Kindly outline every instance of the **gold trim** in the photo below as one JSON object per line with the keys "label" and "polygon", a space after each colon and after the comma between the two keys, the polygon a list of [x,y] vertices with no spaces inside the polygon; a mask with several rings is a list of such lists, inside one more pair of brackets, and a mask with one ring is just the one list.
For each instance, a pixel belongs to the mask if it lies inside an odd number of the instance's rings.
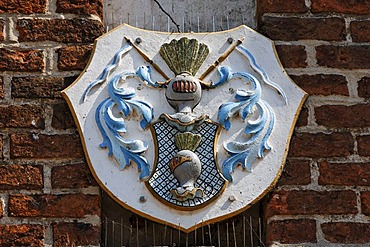
{"label": "gold trim", "polygon": [[170,161],[169,166],[172,173],[173,173],[176,168],[185,162],[193,160],[189,157],[180,157],[177,156],[173,157]]}
{"label": "gold trim", "polygon": [[[185,193],[181,194],[178,193],[176,189],[172,189],[171,192],[175,197],[180,198],[187,198],[184,201],[187,199],[193,199],[195,198],[198,191],[201,192],[202,196],[200,197],[204,197],[204,193],[203,189],[195,188],[191,191],[186,191]],[[190,198],[189,196],[190,194]]]}
{"label": "gold trim", "polygon": [[[220,124],[212,121],[206,115],[202,115],[201,117],[192,121],[192,123],[203,120],[206,122],[217,125],[217,129],[215,134],[214,145],[214,151],[213,149],[215,164],[216,164],[216,168],[219,174],[225,181],[223,187],[211,198],[207,201],[199,205],[186,207],[182,206],[175,205],[167,201],[158,195],[154,190],[149,184],[149,180],[154,174],[157,166],[158,160],[158,142],[156,139],[154,142],[155,152],[154,165],[152,169],[152,173],[150,174],[149,179],[144,183],[153,196],[162,203],[172,208],[182,211],[193,211],[205,207],[214,201],[223,193],[226,188],[228,184],[228,180],[225,179],[219,169],[219,165],[217,159],[217,145],[219,136],[222,128]],[[170,119],[174,119],[163,113],[160,118],[149,126],[153,137],[156,137],[155,132],[153,125],[160,122],[167,121],[162,117],[169,117]],[[185,126],[189,126],[191,124],[185,123],[187,124],[181,123]],[[184,231],[183,229],[180,230]]]}
{"label": "gold trim", "polygon": [[[134,29],[140,29],[126,24],[122,24],[96,39],[94,45],[90,58],[86,66],[77,79],[69,86],[65,89],[61,91],[61,94],[66,101],[71,111],[78,130],[85,155],[89,168],[98,184],[105,192],[107,194],[123,207],[141,216],[158,223],[163,224],[182,231],[186,233],[189,233],[203,226],[224,220],[232,217],[248,209],[249,208],[267,194],[276,184],[282,173],[286,160],[293,131],[301,109],[309,94],[306,93],[289,77],[281,63],[272,40],[264,36],[252,29],[244,25],[228,30],[216,32],[213,33],[223,33],[232,31],[243,28],[246,28],[256,34],[270,41],[276,58],[283,72],[289,79],[304,95],[296,111],[290,130],[286,145],[285,150],[280,168],[271,184],[256,198],[246,206],[233,212],[205,221],[203,221],[189,228],[184,228],[178,225],[157,218],[131,207],[120,200],[109,190],[99,178],[93,168],[92,163],[88,155],[86,144],[80,123],[79,122],[76,113],[70,100],[66,92],[78,82],[90,65],[94,57],[98,41],[122,26],[128,26]],[[150,31],[145,30],[147,32],[170,34],[166,32]],[[208,34],[206,33],[196,33],[201,35]]]}

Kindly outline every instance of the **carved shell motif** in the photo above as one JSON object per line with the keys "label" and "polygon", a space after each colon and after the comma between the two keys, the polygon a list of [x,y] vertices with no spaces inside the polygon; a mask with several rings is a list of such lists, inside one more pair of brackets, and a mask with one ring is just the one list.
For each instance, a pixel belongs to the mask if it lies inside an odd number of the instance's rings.
{"label": "carved shell motif", "polygon": [[187,132],[183,133],[178,133],[175,137],[175,143],[179,150],[186,150],[195,151],[195,150],[199,145],[201,141],[201,136],[198,134],[194,134],[190,132]]}
{"label": "carved shell motif", "polygon": [[162,45],[159,52],[162,57],[173,72],[177,75],[181,74],[183,72],[188,72],[194,76],[208,55],[209,51],[208,46],[202,43],[200,43],[195,39],[189,39],[184,37],[179,40],[173,40],[169,43],[166,43]]}

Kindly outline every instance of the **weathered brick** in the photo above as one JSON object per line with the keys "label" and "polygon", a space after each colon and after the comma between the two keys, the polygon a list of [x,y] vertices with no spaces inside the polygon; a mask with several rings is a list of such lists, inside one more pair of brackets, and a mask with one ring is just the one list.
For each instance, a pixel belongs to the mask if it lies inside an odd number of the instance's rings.
{"label": "weathered brick", "polygon": [[370,112],[370,104],[359,104],[355,105],[348,106],[338,105],[326,105],[315,108],[315,116],[317,124],[322,125],[327,127],[344,128],[357,128],[366,127],[370,126],[370,114],[365,114],[366,112]]}
{"label": "weathered brick", "polygon": [[44,68],[43,52],[38,50],[30,50],[26,49],[18,50],[12,49],[0,48],[0,71],[18,71],[27,72],[42,71]]}
{"label": "weathered brick", "polygon": [[19,127],[40,128],[45,128],[44,110],[42,107],[33,105],[12,105],[10,106],[0,106],[0,128],[11,127]]}
{"label": "weathered brick", "polygon": [[99,245],[100,239],[100,229],[97,227],[90,224],[80,223],[74,222],[76,223],[54,223],[53,225],[54,243],[54,247],[74,246],[78,246]]}
{"label": "weathered brick", "polygon": [[18,165],[15,164],[11,165],[6,165],[0,166],[0,190],[19,189],[32,189],[39,190],[43,188],[43,173],[42,166],[36,165]]}
{"label": "weathered brick", "polygon": [[341,214],[354,214],[358,213],[357,206],[357,199],[355,191],[325,191],[321,192],[315,191],[281,191],[272,193],[269,200],[266,210],[267,218],[276,215],[308,215],[317,214],[321,215],[330,214],[336,215]]}
{"label": "weathered brick", "polygon": [[316,237],[316,221],[308,219],[294,219],[290,220],[286,220],[274,221],[270,222],[267,226],[267,240],[268,244],[273,244],[273,242],[277,242],[283,244],[290,244],[309,243],[313,243],[317,242]]}
{"label": "weathered brick", "polygon": [[293,46],[287,45],[277,45],[276,48],[280,60],[284,68],[303,68],[307,67],[306,58],[307,60],[307,55],[304,46],[297,46],[291,45]]}
{"label": "weathered brick", "polygon": [[19,19],[17,23],[17,29],[19,33],[18,39],[20,42],[35,41],[52,41],[66,43],[91,43],[98,37],[104,33],[104,29],[102,23],[97,20],[89,19]]}
{"label": "weathered brick", "polygon": [[12,82],[12,97],[15,98],[61,98],[60,91],[64,89],[72,83],[77,77],[47,77],[41,76],[39,77],[13,77]]}
{"label": "weathered brick", "polygon": [[46,9],[46,0],[6,0],[4,1],[0,1],[0,13],[19,13],[26,14],[41,13],[45,13]]}
{"label": "weathered brick", "polygon": [[270,0],[268,1],[259,1],[258,5],[258,11],[260,14],[267,13],[304,13],[308,11],[308,9],[305,4],[305,0]]}
{"label": "weathered brick", "polygon": [[88,166],[85,164],[72,164],[74,165],[69,165],[57,166],[53,167],[51,173],[51,180],[52,188],[57,188],[61,189],[66,188],[83,188],[91,186],[98,186],[90,171]]}
{"label": "weathered brick", "polygon": [[100,198],[96,195],[74,194],[52,195],[32,195],[12,194],[9,198],[9,215],[16,217],[66,217],[81,218],[87,215],[100,215]]}
{"label": "weathered brick", "polygon": [[282,40],[286,41],[297,40],[307,40],[313,39],[317,40],[334,41],[338,41],[345,40],[346,35],[345,28],[345,24],[344,19],[338,18],[299,18],[293,17],[289,18],[285,17],[272,17],[266,16],[262,18],[261,25],[259,31],[263,34],[274,40]]}
{"label": "weathered brick", "polygon": [[370,135],[362,135],[364,136],[359,136],[356,138],[358,145],[358,152],[360,156],[370,156]]}
{"label": "weathered brick", "polygon": [[305,126],[308,124],[308,119],[309,113],[307,108],[302,108],[297,120],[296,125],[296,127],[300,127]]}
{"label": "weathered brick", "polygon": [[289,159],[286,163],[282,174],[279,180],[278,184],[279,186],[286,185],[305,185],[310,183],[311,181],[310,165],[309,161],[297,160],[293,160]]}
{"label": "weathered brick", "polygon": [[3,41],[4,39],[4,20],[0,19],[0,41]]}
{"label": "weathered brick", "polygon": [[319,181],[318,181],[320,185],[339,185],[343,186],[347,185],[348,186],[370,186],[370,163],[332,163],[324,161],[319,163],[319,170],[320,174],[319,177]]}
{"label": "weathered brick", "polygon": [[333,243],[340,243],[345,244],[343,243],[354,244],[365,244],[370,242],[370,223],[343,222],[330,222],[321,224],[322,231],[325,239]]}
{"label": "weathered brick", "polygon": [[316,47],[316,56],[318,65],[328,67],[334,68],[353,69],[366,69],[370,68],[370,65],[368,61],[370,61],[370,46],[363,45],[355,46],[340,46],[324,45]]}
{"label": "weathered brick", "polygon": [[100,16],[98,17],[103,18],[103,1],[101,0],[88,0],[90,1],[82,0],[57,0],[56,5],[57,7],[56,12],[59,13],[68,13],[82,15],[88,15],[90,14]]}
{"label": "weathered brick", "polygon": [[370,216],[370,191],[365,191],[367,192],[361,192],[361,209],[362,213],[368,216]]}
{"label": "weathered brick", "polygon": [[352,38],[352,40],[355,42],[369,42],[370,40],[370,21],[353,21],[350,23],[350,27]]}
{"label": "weathered brick", "polygon": [[322,95],[326,96],[331,95],[341,95],[348,96],[349,92],[347,82],[345,77],[340,75],[314,74],[316,75],[292,75],[290,76],[294,82],[310,95]]}
{"label": "weathered brick", "polygon": [[1,134],[0,136],[0,157],[2,160],[3,156],[3,138]]}
{"label": "weathered brick", "polygon": [[368,0],[358,0],[354,1],[342,0],[311,0],[311,11],[315,13],[322,13],[326,12],[350,14],[370,14],[370,7]]}
{"label": "weathered brick", "polygon": [[0,246],[7,246],[11,247],[22,246],[44,246],[45,227],[41,225],[24,225],[26,224],[18,225],[6,225],[2,224],[4,225],[0,225]]}
{"label": "weathered brick", "polygon": [[338,157],[346,157],[354,153],[354,141],[352,135],[349,133],[342,133],[334,132],[330,134],[320,133],[312,134],[314,133],[298,133],[294,134],[291,143],[291,147],[289,153],[290,157],[310,157],[315,158]]}
{"label": "weathered brick", "polygon": [[71,70],[82,70],[87,64],[89,60],[93,47],[92,45],[84,45],[80,46],[71,46],[60,48],[58,51],[59,56],[58,59],[58,69],[66,71]]}
{"label": "weathered brick", "polygon": [[4,86],[3,77],[0,76],[0,99],[3,99],[4,97]]}
{"label": "weathered brick", "polygon": [[76,135],[67,135],[69,134],[61,135],[55,135],[35,134],[29,133],[25,134],[21,133],[13,133],[10,137],[10,154],[11,158],[76,158],[83,158],[83,153],[81,143],[79,137]]}
{"label": "weathered brick", "polygon": [[73,117],[66,103],[59,103],[61,104],[57,104],[53,105],[53,113],[52,122],[51,124],[53,128],[60,129],[76,128]]}
{"label": "weathered brick", "polygon": [[358,93],[359,97],[365,98],[366,99],[370,99],[370,77],[364,77],[359,81],[358,82]]}

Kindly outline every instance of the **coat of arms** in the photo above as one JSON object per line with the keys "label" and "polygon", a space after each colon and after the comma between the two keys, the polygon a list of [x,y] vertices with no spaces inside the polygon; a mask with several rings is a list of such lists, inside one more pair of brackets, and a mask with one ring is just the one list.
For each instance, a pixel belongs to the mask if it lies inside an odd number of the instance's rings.
{"label": "coat of arms", "polygon": [[305,95],[288,77],[278,62],[271,41],[244,26],[226,32],[214,33],[161,33],[142,30],[125,25],[97,39],[94,53],[88,66],[78,80],[64,92],[79,128],[90,167],[102,187],[124,206],[144,216],[189,231],[201,224],[231,216],[243,210],[260,198],[275,184],[281,172],[293,126]]}

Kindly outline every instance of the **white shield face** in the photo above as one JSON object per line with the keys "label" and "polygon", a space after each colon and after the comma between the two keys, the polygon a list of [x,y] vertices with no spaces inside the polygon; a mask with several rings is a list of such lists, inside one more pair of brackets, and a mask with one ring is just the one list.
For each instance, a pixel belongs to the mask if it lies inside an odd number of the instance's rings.
{"label": "white shield face", "polygon": [[90,168],[102,188],[123,206],[145,217],[189,232],[200,226],[230,217],[246,209],[265,195],[275,184],[281,174],[294,124],[306,95],[289,78],[279,62],[272,41],[244,26],[229,31],[213,33],[164,33],[148,31],[122,25],[96,40],[94,52],[86,69],[76,81],[63,92],[76,121]]}

